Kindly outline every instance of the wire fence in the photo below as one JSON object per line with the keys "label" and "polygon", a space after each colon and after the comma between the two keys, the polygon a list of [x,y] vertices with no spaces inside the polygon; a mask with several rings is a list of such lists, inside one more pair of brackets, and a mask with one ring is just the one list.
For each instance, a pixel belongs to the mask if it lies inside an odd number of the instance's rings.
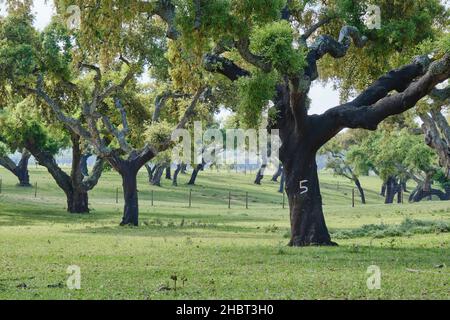
{"label": "wire fence", "polygon": [[[223,188],[219,190],[207,190],[201,187],[189,187],[185,186],[177,188],[168,189],[154,188],[149,185],[142,185],[142,182],[138,187],[139,203],[143,206],[154,208],[159,207],[187,208],[220,207],[224,209],[241,209],[274,208],[285,209],[290,206],[285,192],[280,193],[275,190],[271,193],[254,191],[243,191],[238,189],[230,190]],[[55,188],[48,185],[53,182],[34,182],[31,188],[20,188],[20,193],[17,187],[8,181],[8,186],[5,186],[4,180],[0,177],[0,196],[9,195],[32,200],[33,199],[48,200],[45,202],[53,202],[61,201],[61,191],[55,194]],[[122,186],[113,186],[108,182],[107,187],[103,187],[101,191],[96,188],[89,192],[89,199],[91,204],[112,205],[124,205]],[[358,190],[347,183],[338,181],[334,184],[326,183],[321,184],[329,192],[331,190],[341,195],[342,199],[339,204],[347,204],[352,207],[356,206],[360,203]],[[274,189],[277,184],[273,184]]]}

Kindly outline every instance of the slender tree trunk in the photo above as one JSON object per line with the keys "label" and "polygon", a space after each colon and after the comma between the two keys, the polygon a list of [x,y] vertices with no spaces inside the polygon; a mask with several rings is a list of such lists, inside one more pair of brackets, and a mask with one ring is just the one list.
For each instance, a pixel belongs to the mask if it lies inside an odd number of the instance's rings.
{"label": "slender tree trunk", "polygon": [[380,195],[384,197],[386,196],[387,183],[385,181],[382,185]]}
{"label": "slender tree trunk", "polygon": [[166,174],[165,178],[168,180],[172,180],[171,167],[170,163],[166,168]]}
{"label": "slender tree trunk", "polygon": [[137,172],[132,165],[124,165],[120,173],[122,178],[123,186],[124,201],[125,203],[124,208],[124,212],[121,224],[121,226],[131,225],[134,226],[138,226],[139,224],[138,216],[139,216],[138,198],[137,181]]}
{"label": "slender tree trunk", "polygon": [[178,181],[177,181],[179,173],[180,173],[182,169],[182,165],[178,164],[176,169],[174,173],[173,178],[172,185],[174,186],[178,186]]}
{"label": "slender tree trunk", "polygon": [[358,178],[354,178],[354,181],[356,186],[358,190],[360,195],[361,201],[362,204],[366,204],[366,202],[364,190],[361,185],[360,180]]}
{"label": "slender tree trunk", "polygon": [[285,188],[285,174],[286,173],[282,172],[280,182],[279,193],[283,193]]}
{"label": "slender tree trunk", "polygon": [[148,178],[149,184],[152,184],[153,174],[154,176],[154,171],[156,167],[156,165],[153,169],[150,164],[146,164],[145,167],[147,171],[148,174]]}
{"label": "slender tree trunk", "polygon": [[204,163],[200,164],[198,164],[194,169],[192,173],[191,177],[188,183],[188,185],[195,185],[196,180],[199,172],[202,171],[204,167]]}
{"label": "slender tree trunk", "polygon": [[337,245],[331,241],[322,210],[322,200],[319,183],[315,153],[308,148],[296,148],[289,153],[289,159],[283,159],[284,168],[284,172],[286,176],[286,191],[289,199],[291,230],[291,235],[290,246]]}
{"label": "slender tree trunk", "polygon": [[258,185],[261,185],[261,181],[262,181],[264,177],[264,173],[267,166],[266,165],[262,165],[260,169],[257,171],[256,178],[254,183]]}
{"label": "slender tree trunk", "polygon": [[29,178],[29,173],[28,168],[29,160],[31,156],[30,152],[27,150],[23,150],[21,158],[15,170],[17,176],[19,180],[19,186],[24,187],[29,187],[31,186]]}
{"label": "slender tree trunk", "polygon": [[161,186],[161,179],[165,169],[166,168],[162,165],[157,165],[157,166],[154,170],[153,176],[151,180],[151,184],[155,186]]}
{"label": "slender tree trunk", "polygon": [[281,163],[278,167],[278,170],[277,171],[273,176],[271,180],[271,181],[276,182],[278,182],[278,178],[282,175],[282,171],[283,169]]}

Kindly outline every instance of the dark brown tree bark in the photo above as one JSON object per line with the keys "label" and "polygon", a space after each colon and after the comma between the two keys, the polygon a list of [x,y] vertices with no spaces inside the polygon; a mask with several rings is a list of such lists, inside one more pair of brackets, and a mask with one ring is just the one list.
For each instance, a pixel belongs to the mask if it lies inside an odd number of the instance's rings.
{"label": "dark brown tree bark", "polygon": [[355,178],[354,181],[356,186],[358,190],[360,195],[361,201],[362,204],[366,204],[366,201],[364,189],[362,187],[359,179],[357,178]]}
{"label": "dark brown tree bark", "polygon": [[85,153],[87,154],[83,154],[81,158],[80,164],[81,170],[81,174],[82,172],[83,176],[87,177],[89,176],[88,163],[87,163],[89,158],[93,155],[89,153]]}
{"label": "dark brown tree bark", "polygon": [[[435,86],[450,77],[450,53],[430,64],[430,59],[425,56],[415,58],[412,63],[392,71],[381,77],[355,99],[342,105],[332,108],[320,115],[308,115],[308,95],[312,82],[318,78],[318,61],[327,54],[337,59],[345,56],[352,42],[359,47],[363,47],[368,39],[361,36],[356,28],[344,25],[337,40],[327,35],[320,35],[308,48],[307,60],[308,66],[296,75],[285,75],[276,88],[277,95],[273,98],[275,113],[279,117],[273,121],[273,129],[279,129],[282,143],[280,154],[286,176],[286,189],[289,197],[291,222],[291,246],[334,245],[330,238],[324,219],[315,159],[317,151],[327,142],[345,128],[375,130],[382,121],[391,116],[402,113],[414,107],[419,100],[429,94]],[[220,54],[209,54],[204,57],[205,68],[210,71],[219,73],[234,81],[252,74]],[[248,45],[249,39],[236,43],[240,56],[254,66],[266,72],[271,70],[272,66],[267,64],[264,59],[251,53]],[[306,41],[313,30],[302,35],[302,39]]]}
{"label": "dark brown tree bark", "polygon": [[58,165],[53,155],[48,151],[40,149],[35,142],[33,137],[28,137],[25,142],[26,147],[39,163],[47,169],[57,184],[65,193],[67,201],[67,211],[76,214],[89,213],[88,192],[96,186],[102,174],[104,161],[98,157],[91,175],[87,178],[83,176],[81,168],[81,162],[82,156],[80,148],[80,137],[74,133],[71,135],[72,149],[72,166],[70,175],[63,171]]}
{"label": "dark brown tree bark", "polygon": [[278,182],[278,179],[281,177],[283,169],[282,166],[282,165],[281,163],[278,167],[277,171],[275,173],[272,177],[271,181],[276,182]]}
{"label": "dark brown tree bark", "polygon": [[284,170],[281,175],[279,190],[279,193],[283,193],[285,189],[285,175]]}
{"label": "dark brown tree bark", "polygon": [[399,185],[398,185],[396,177],[389,177],[387,180],[386,185],[386,189],[385,204],[392,204],[394,201],[395,195],[398,193]]}
{"label": "dark brown tree bark", "polygon": [[154,170],[154,172],[151,181],[151,185],[160,187],[161,186],[161,182],[162,176],[164,172],[166,166],[158,164]]}
{"label": "dark brown tree bark", "polygon": [[306,146],[300,150],[296,151],[294,156],[291,152],[289,158],[283,157],[282,161],[284,165],[286,177],[286,190],[289,201],[291,228],[291,235],[290,246],[296,246],[325,245],[334,245],[330,237],[325,221],[322,209],[322,199],[320,191],[315,154],[310,152]]}
{"label": "dark brown tree bark", "polygon": [[180,164],[178,164],[176,169],[174,173],[173,178],[172,185],[174,186],[178,186],[178,176],[182,169],[182,165]]}
{"label": "dark brown tree bark", "polygon": [[256,177],[254,183],[257,185],[261,185],[261,183],[264,177],[264,173],[267,166],[268,165],[262,165],[258,171],[257,172]]}
{"label": "dark brown tree bark", "polygon": [[188,185],[195,185],[196,181],[197,178],[200,171],[203,171],[206,164],[203,159],[202,162],[202,163],[197,165],[193,170],[191,177],[188,183]]}
{"label": "dark brown tree bark", "polygon": [[9,171],[17,177],[19,181],[18,186],[23,187],[31,187],[28,168],[29,159],[31,156],[30,152],[25,149],[22,151],[21,158],[17,164],[7,156],[0,156],[0,165]]}
{"label": "dark brown tree bark", "polygon": [[172,180],[171,169],[171,165],[169,165],[171,164],[167,165],[166,170],[166,174],[165,178],[168,180]]}
{"label": "dark brown tree bark", "polygon": [[142,149],[133,151],[126,159],[123,159],[120,150],[114,150],[105,158],[117,172],[121,175],[122,181],[124,200],[124,210],[122,220],[120,224],[122,226],[139,226],[139,209],[138,200],[137,177],[138,171],[157,155],[157,151],[149,146],[147,146]]}

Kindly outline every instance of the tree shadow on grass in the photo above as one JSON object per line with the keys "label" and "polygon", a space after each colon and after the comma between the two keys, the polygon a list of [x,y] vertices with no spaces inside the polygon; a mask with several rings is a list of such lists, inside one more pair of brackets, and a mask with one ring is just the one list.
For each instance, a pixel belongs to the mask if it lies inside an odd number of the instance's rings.
{"label": "tree shadow on grass", "polygon": [[246,239],[272,239],[276,235],[264,232],[254,227],[250,227],[210,224],[196,223],[183,226],[177,225],[146,225],[138,227],[107,227],[89,228],[67,231],[68,233],[87,234],[96,235],[100,234],[105,235],[115,235],[141,237],[154,237],[177,238],[183,237],[202,238],[218,238],[237,239],[241,238]]}

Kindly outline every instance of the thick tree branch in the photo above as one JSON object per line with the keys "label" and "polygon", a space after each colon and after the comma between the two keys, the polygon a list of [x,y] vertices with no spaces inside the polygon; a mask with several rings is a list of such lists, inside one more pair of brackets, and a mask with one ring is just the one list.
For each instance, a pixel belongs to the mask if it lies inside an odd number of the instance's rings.
{"label": "thick tree branch", "polygon": [[82,183],[84,190],[88,191],[91,190],[97,185],[100,178],[103,172],[105,162],[103,158],[99,157],[97,157],[96,161],[90,175],[87,179],[84,179]]}
{"label": "thick tree branch", "polygon": [[4,167],[6,169],[14,174],[15,174],[17,167],[16,163],[10,158],[8,156],[4,155],[0,155],[0,165]]}
{"label": "thick tree branch", "polygon": [[301,37],[302,40],[305,41],[310,38],[313,33],[323,26],[329,23],[334,19],[337,17],[333,15],[326,15],[326,16],[320,19],[319,20],[319,21],[311,26],[305,31]]}
{"label": "thick tree branch", "polygon": [[161,112],[165,105],[168,99],[173,98],[175,99],[188,97],[188,95],[180,93],[175,93],[168,91],[167,91],[162,94],[157,96],[155,100],[155,109],[152,118],[152,122],[157,122],[159,121]]}
{"label": "thick tree branch", "polygon": [[146,1],[142,1],[139,3],[140,7],[140,11],[147,13],[150,15],[158,15],[168,26],[167,33],[167,37],[174,40],[178,38],[179,34],[175,27],[176,9],[175,5],[173,4],[171,0],[159,0],[154,2]]}
{"label": "thick tree branch", "polygon": [[177,126],[176,129],[181,129],[185,128],[186,125],[192,116],[193,117],[195,114],[195,107],[196,107],[199,100],[205,89],[206,88],[201,88],[199,89],[198,89],[191,102],[187,109],[186,109],[184,114]]}
{"label": "thick tree branch", "polygon": [[[428,72],[415,82],[413,82],[402,92],[385,97],[370,105],[366,105],[362,106],[351,102],[342,106],[331,109],[322,116],[326,119],[334,121],[334,129],[338,131],[346,127],[351,128],[359,128],[375,130],[380,122],[390,116],[402,113],[407,110],[415,106],[419,100],[429,94],[436,85],[444,81],[450,77],[450,55],[448,54],[441,59],[432,63],[429,67]],[[356,101],[368,101],[372,102],[371,99],[365,98]]]}
{"label": "thick tree branch", "polygon": [[367,37],[361,35],[357,28],[350,26],[345,26],[341,29],[338,41],[336,41],[333,37],[326,35],[319,36],[311,46],[307,56],[308,66],[306,73],[312,81],[318,78],[317,61],[321,59],[324,55],[329,54],[334,58],[341,58],[345,56],[351,44],[352,40],[357,48],[362,48],[367,43],[368,39]]}
{"label": "thick tree branch", "polygon": [[240,67],[230,60],[220,56],[212,54],[207,54],[204,56],[203,63],[204,67],[207,71],[219,73],[223,75],[233,81],[234,81],[242,77],[250,76],[250,72]]}
{"label": "thick tree branch", "polygon": [[27,89],[31,92],[35,94],[40,98],[45,101],[47,105],[51,108],[56,115],[57,119],[69,127],[75,132],[82,137],[86,139],[90,139],[91,137],[90,133],[81,125],[80,121],[66,115],[62,110],[58,103],[54,100],[44,91],[43,86],[43,80],[40,75],[36,89]]}
{"label": "thick tree branch", "polygon": [[240,54],[244,60],[253,65],[257,67],[265,72],[270,72],[272,68],[271,64],[264,62],[263,58],[252,53],[249,48],[250,42],[248,38],[242,38],[235,42],[235,46]]}
{"label": "thick tree branch", "polygon": [[450,86],[445,87],[447,88],[439,89],[436,88],[431,91],[430,96],[432,98],[442,102],[447,102],[450,98]]}

